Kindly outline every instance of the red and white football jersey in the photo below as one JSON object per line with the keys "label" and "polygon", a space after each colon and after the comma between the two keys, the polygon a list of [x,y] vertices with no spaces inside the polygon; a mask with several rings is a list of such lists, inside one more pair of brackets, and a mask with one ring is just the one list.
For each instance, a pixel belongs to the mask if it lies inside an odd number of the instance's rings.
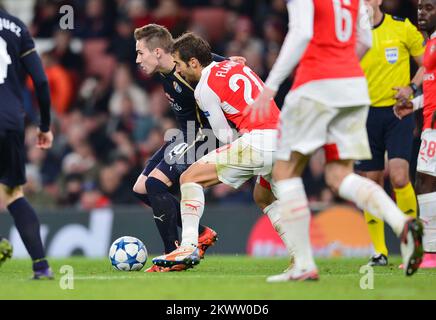
{"label": "red and white football jersey", "polygon": [[292,89],[294,89],[306,83],[314,80],[343,78],[364,77],[356,52],[356,29],[360,0],[313,0],[314,6],[314,14],[313,37],[308,46],[300,62]]}
{"label": "red and white football jersey", "polygon": [[262,121],[257,120],[253,122],[250,121],[250,115],[244,116],[244,110],[249,104],[253,103],[255,98],[259,95],[264,85],[261,79],[247,66],[230,61],[223,61],[219,63],[214,62],[203,69],[201,78],[195,89],[195,96],[200,108],[202,109],[218,139],[225,143],[231,142],[232,138],[228,135],[230,130],[229,122],[241,134],[263,131],[274,131],[273,134],[276,134],[280,112],[273,99],[271,102],[271,106],[268,113]]}
{"label": "red and white football jersey", "polygon": [[367,84],[356,53],[357,39],[368,47],[372,46],[372,37],[367,13],[362,0],[288,0],[289,22],[289,30],[281,49],[279,56],[266,81],[266,86],[276,91],[281,83],[299,63],[292,90],[303,96],[313,99],[330,106],[339,107],[366,105],[370,103],[368,93]]}
{"label": "red and white football jersey", "polygon": [[424,56],[424,62],[423,64],[425,69],[423,85],[423,96],[424,102],[423,109],[424,121],[423,130],[431,128],[432,117],[434,112],[436,111],[436,45],[436,34],[433,34],[426,44],[426,50]]}

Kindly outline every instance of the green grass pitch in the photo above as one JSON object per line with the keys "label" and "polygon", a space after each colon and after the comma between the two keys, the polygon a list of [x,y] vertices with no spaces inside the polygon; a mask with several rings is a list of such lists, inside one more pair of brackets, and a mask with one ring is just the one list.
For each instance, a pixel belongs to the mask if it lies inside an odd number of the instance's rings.
{"label": "green grass pitch", "polygon": [[[402,270],[398,269],[400,258],[392,258],[390,267],[374,268],[374,288],[365,290],[360,289],[361,277],[366,275],[359,273],[360,267],[366,263],[366,259],[350,258],[316,259],[320,270],[320,281],[299,283],[265,283],[266,276],[280,272],[287,267],[287,260],[280,258],[254,258],[243,256],[228,256],[208,255],[196,268],[183,272],[160,273],[124,272],[113,270],[107,259],[92,260],[84,258],[52,259],[51,263],[56,275],[55,281],[31,281],[30,259],[14,259],[2,265],[0,269],[0,299],[155,299],[160,300],[197,299],[208,299],[212,300],[233,299],[277,300],[284,299],[436,299],[436,270],[420,270],[412,277],[405,277]],[[59,287],[63,275],[59,272],[62,265],[71,265],[74,270],[74,290],[64,290]],[[147,267],[152,262],[148,260]]]}

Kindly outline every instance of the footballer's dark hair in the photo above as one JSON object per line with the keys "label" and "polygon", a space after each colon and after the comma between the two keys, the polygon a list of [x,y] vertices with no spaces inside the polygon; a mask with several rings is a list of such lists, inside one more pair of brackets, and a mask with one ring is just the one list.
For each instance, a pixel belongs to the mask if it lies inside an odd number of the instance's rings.
{"label": "footballer's dark hair", "polygon": [[178,52],[180,58],[183,62],[187,63],[192,58],[196,58],[204,68],[212,62],[212,57],[211,48],[208,42],[193,33],[189,32],[184,34],[175,40],[174,45],[173,43],[172,53]]}
{"label": "footballer's dark hair", "polygon": [[134,34],[135,40],[139,41],[143,39],[145,40],[145,45],[150,51],[159,48],[163,49],[165,52],[170,53],[172,49],[172,46],[174,41],[171,34],[168,29],[162,26],[155,24],[149,24],[142,27],[135,29]]}

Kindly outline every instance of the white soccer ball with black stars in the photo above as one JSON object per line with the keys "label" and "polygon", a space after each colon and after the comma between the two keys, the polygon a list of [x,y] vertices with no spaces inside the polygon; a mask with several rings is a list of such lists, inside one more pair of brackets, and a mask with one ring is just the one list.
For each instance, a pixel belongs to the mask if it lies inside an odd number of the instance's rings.
{"label": "white soccer ball with black stars", "polygon": [[114,241],[111,246],[109,252],[109,257],[112,265],[116,270],[127,271],[138,271],[142,269],[145,264],[147,260],[147,250],[142,241],[134,237],[128,236],[123,236]]}

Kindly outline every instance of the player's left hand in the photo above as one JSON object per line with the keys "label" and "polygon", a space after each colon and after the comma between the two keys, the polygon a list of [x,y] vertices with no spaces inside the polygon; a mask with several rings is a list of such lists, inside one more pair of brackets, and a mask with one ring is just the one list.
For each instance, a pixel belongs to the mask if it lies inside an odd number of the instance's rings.
{"label": "player's left hand", "polygon": [[241,56],[233,56],[229,57],[229,59],[230,61],[238,63],[244,65],[246,64],[246,58]]}
{"label": "player's left hand", "polygon": [[247,106],[244,111],[244,116],[250,115],[250,121],[255,122],[256,120],[263,121],[265,117],[265,115],[268,111],[270,107],[271,101],[275,96],[276,92],[268,87],[264,87],[261,93],[255,100],[252,104]]}
{"label": "player's left hand", "polygon": [[393,90],[397,91],[397,92],[394,97],[397,101],[405,101],[409,100],[413,93],[413,91],[411,87],[409,86],[405,86],[407,87],[394,87]]}
{"label": "player's left hand", "polygon": [[53,135],[51,131],[43,132],[40,131],[40,129],[38,129],[37,138],[37,147],[41,149],[47,149],[51,148],[53,140]]}

